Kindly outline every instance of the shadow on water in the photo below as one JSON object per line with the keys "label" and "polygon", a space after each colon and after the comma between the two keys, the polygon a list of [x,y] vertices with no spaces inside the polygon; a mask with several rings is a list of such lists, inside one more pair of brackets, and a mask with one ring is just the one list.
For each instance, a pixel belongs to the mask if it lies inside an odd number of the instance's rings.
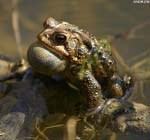
{"label": "shadow on water", "polygon": [[[59,20],[64,20],[74,24],[94,34],[98,38],[102,38],[115,35],[119,33],[123,33],[130,30],[136,26],[149,21],[150,23],[150,13],[149,15],[150,8],[150,4],[135,4],[130,0],[89,0],[83,1],[75,0],[54,0],[56,1],[48,0],[32,0],[18,0],[19,20],[20,29],[21,33],[21,43],[25,50],[29,45],[32,42],[36,39],[36,34],[41,30],[43,21],[48,17],[51,16]],[[131,67],[133,66],[137,69],[142,73],[149,72],[150,68],[150,61],[143,62],[143,60],[148,58],[150,55],[150,48],[149,50],[150,42],[150,24],[136,30],[136,32],[129,37],[116,40],[112,41],[112,46],[119,51],[120,55],[124,58],[126,63]],[[12,13],[12,6],[10,0],[0,0],[0,26],[1,24],[0,33],[0,48],[2,53],[13,56],[19,55],[17,53],[16,44],[12,27],[11,15]],[[148,84],[150,83],[149,79],[143,78],[142,80],[136,81],[136,85],[135,92],[132,98],[135,101],[144,103],[150,105],[149,100],[150,96],[148,93],[150,89]],[[122,135],[118,134],[117,139],[131,139],[136,138],[137,140],[142,137],[130,135],[132,134]]]}

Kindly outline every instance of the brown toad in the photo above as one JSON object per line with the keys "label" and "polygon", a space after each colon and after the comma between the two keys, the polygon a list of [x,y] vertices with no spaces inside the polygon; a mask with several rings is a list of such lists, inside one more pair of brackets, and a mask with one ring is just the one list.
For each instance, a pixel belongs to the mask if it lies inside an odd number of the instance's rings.
{"label": "brown toad", "polygon": [[71,86],[76,88],[80,90],[82,94],[86,97],[88,110],[99,111],[100,107],[105,101],[105,99],[112,98],[116,98],[122,101],[128,98],[132,91],[133,83],[131,77],[126,75],[125,76],[121,76],[118,74],[115,61],[112,55],[110,46],[106,40],[102,40],[98,41],[94,36],[89,33],[84,31],[76,26],[64,21],[60,22],[50,17],[45,21],[43,25],[44,29],[38,35],[38,41],[30,46],[28,50],[28,60],[33,69],[37,72],[54,77],[63,77]]}

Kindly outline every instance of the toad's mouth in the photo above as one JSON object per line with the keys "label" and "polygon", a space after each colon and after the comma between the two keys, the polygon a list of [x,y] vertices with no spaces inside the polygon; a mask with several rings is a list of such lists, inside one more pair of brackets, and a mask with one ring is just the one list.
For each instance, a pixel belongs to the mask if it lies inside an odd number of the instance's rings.
{"label": "toad's mouth", "polygon": [[40,33],[39,33],[37,37],[38,39],[42,44],[43,46],[44,44],[44,48],[45,47],[52,52],[58,56],[62,58],[63,57],[69,57],[69,54],[66,50],[64,45],[56,45],[51,42],[48,37],[50,31],[49,30],[45,30],[43,31]]}

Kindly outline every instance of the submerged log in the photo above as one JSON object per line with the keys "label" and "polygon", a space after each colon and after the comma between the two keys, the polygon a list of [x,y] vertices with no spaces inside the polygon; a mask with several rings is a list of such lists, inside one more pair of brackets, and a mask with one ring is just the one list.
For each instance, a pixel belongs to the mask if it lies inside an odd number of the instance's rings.
{"label": "submerged log", "polygon": [[147,106],[143,104],[132,102],[133,108],[135,110],[130,111],[132,112],[124,113],[116,118],[113,123],[114,127],[113,128],[118,130],[119,131],[125,133],[125,132],[136,133],[138,135],[150,136],[150,107]]}

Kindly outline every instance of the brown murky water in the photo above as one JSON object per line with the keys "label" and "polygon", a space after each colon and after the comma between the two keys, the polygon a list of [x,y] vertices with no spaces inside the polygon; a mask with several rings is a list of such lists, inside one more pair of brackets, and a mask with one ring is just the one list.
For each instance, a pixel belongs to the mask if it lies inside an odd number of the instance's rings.
{"label": "brown murky water", "polygon": [[[19,20],[19,24],[21,36],[21,43],[24,48],[27,48],[36,38],[36,34],[40,31],[42,27],[42,23],[47,17],[51,16],[59,20],[64,20],[79,26],[80,27],[87,30],[95,35],[99,38],[114,35],[116,34],[133,30],[128,38],[121,39],[113,41],[112,45],[118,50],[120,54],[125,60],[125,61],[130,67],[134,65],[140,72],[146,73],[150,72],[150,59],[148,60],[150,56],[150,4],[134,4],[132,0],[79,0],[43,0],[18,0]],[[0,33],[0,53],[13,56],[18,56],[15,39],[12,27],[12,22],[11,18],[12,14],[12,5],[11,0],[0,0],[0,26],[1,24]],[[150,81],[144,78],[144,80],[136,81],[137,87],[133,96],[132,99],[138,102],[141,102],[150,105],[150,100],[149,102],[150,95],[148,94],[150,89],[149,85]],[[131,134],[123,135],[118,134],[117,139],[131,139],[136,138],[137,140],[141,138],[140,136],[136,136]],[[147,59],[147,61],[143,60]]]}

